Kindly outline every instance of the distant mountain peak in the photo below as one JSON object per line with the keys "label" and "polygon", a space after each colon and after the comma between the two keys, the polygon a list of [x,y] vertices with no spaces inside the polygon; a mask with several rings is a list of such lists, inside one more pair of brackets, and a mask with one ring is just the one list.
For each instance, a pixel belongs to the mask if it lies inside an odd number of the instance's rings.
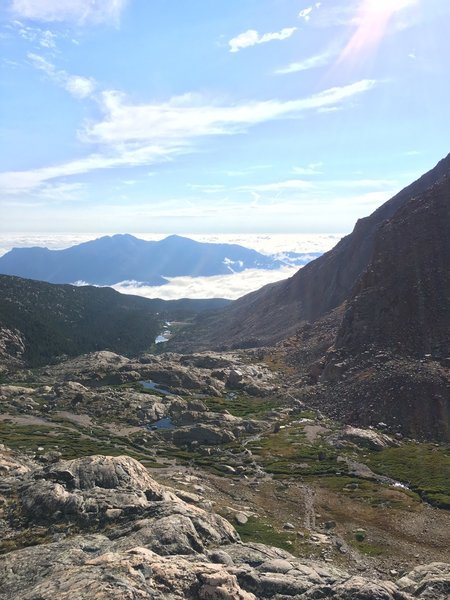
{"label": "distant mountain peak", "polygon": [[0,273],[55,283],[73,283],[79,281],[97,285],[112,285],[129,279],[148,285],[165,285],[168,277],[189,276],[204,276],[225,275],[231,273],[225,262],[230,259],[235,266],[234,270],[257,269],[279,269],[284,263],[276,258],[261,254],[254,250],[233,244],[203,243],[175,234],[158,241],[146,241],[129,234],[108,235],[61,250],[50,251],[42,248],[24,248],[9,252],[0,258]]}

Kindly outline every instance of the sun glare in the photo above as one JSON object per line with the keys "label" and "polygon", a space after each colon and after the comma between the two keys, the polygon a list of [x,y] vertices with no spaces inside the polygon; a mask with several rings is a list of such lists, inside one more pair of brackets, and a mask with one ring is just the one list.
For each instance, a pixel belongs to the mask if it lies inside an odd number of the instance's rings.
{"label": "sun glare", "polygon": [[394,15],[400,11],[416,4],[418,0],[363,0],[360,5],[355,21],[357,28],[356,30],[340,55],[339,63],[349,59],[352,60],[375,50],[385,35],[389,24]]}

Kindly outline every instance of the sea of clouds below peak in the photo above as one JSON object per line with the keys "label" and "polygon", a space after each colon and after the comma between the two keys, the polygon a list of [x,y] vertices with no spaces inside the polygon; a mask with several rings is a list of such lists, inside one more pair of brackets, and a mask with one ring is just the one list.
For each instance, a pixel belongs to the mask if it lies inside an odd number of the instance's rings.
{"label": "sea of clouds below peak", "polygon": [[[146,286],[134,281],[122,282],[113,286],[118,292],[138,295],[150,298],[160,298],[168,300],[183,298],[210,298],[219,297],[233,299],[260,288],[265,285],[291,276],[297,271],[298,267],[287,266],[277,270],[248,269],[243,272],[217,276],[203,277],[184,277],[168,278],[168,284],[161,286]],[[334,246],[344,234],[331,233],[319,234],[294,234],[183,234],[183,236],[202,242],[227,243],[239,244],[248,248],[252,248],[264,254],[273,255],[288,252],[306,253],[313,252],[326,252]],[[0,235],[0,256],[14,247],[25,247],[40,246],[52,249],[62,249],[109,234],[85,234],[73,233],[63,234],[41,233],[9,233]],[[134,233],[135,237],[148,240],[162,240],[167,234]]]}

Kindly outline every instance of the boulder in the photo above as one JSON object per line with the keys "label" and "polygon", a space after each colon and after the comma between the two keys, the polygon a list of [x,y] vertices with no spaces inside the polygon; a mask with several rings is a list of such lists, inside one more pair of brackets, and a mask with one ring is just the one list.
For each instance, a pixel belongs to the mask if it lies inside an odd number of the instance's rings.
{"label": "boulder", "polygon": [[414,596],[428,600],[437,600],[450,597],[450,565],[446,563],[435,563],[418,566],[409,573],[397,581],[397,585],[403,592],[408,592]]}
{"label": "boulder", "polygon": [[[136,460],[126,456],[113,457],[93,456],[73,460],[61,461],[34,472],[30,478],[22,485],[20,495],[23,512],[31,522],[46,523],[57,521],[73,521],[93,524],[106,519],[111,519],[111,514],[116,514],[123,518],[129,518],[134,515],[142,514],[149,507],[149,502],[167,500],[177,501],[176,496],[163,488],[152,479],[144,467]],[[121,513],[110,513],[111,509],[119,509]]]}
{"label": "boulder", "polygon": [[389,447],[399,446],[401,444],[389,436],[369,429],[365,429],[348,426],[344,430],[339,436],[339,439],[351,442],[358,446],[367,448],[372,450],[379,451]]}
{"label": "boulder", "polygon": [[173,442],[177,445],[181,446],[186,444],[190,444],[194,442],[205,445],[218,445],[228,443],[233,441],[236,439],[234,435],[231,431],[214,426],[196,425],[197,426],[186,427],[173,431]]}

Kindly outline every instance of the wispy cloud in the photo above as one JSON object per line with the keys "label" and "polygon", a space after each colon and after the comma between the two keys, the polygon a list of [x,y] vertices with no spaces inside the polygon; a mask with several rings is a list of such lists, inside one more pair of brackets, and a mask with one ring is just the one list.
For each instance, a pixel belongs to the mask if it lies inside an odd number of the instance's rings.
{"label": "wispy cloud", "polygon": [[74,97],[82,99],[92,95],[95,89],[96,84],[93,79],[77,75],[72,75],[63,70],[58,70],[55,66],[40,55],[33,53],[28,53],[27,56],[33,66],[37,69],[44,72],[50,79],[68,91]]}
{"label": "wispy cloud", "polygon": [[129,103],[124,95],[113,91],[103,92],[102,103],[105,116],[102,121],[92,124],[87,124],[81,133],[82,139],[96,143],[109,144],[135,143],[141,141],[165,144],[169,141],[180,143],[201,137],[215,135],[227,135],[244,132],[250,127],[272,120],[298,117],[304,113],[328,106],[339,105],[349,99],[373,89],[376,84],[375,80],[363,80],[344,86],[330,88],[305,98],[286,101],[275,100],[255,101],[240,104],[226,105],[207,102],[200,96],[189,94],[179,97],[175,97],[162,104],[148,104],[134,105]]}
{"label": "wispy cloud", "polygon": [[264,184],[260,184],[240,186],[238,189],[243,191],[262,192],[271,192],[309,190],[315,186],[312,183],[304,180],[298,179],[291,179],[282,181]]}
{"label": "wispy cloud", "polygon": [[291,63],[285,67],[279,69],[275,71],[275,73],[281,75],[304,71],[320,67],[321,66],[327,65],[330,61],[333,55],[331,52],[327,51],[304,59],[296,62]]}
{"label": "wispy cloud", "polygon": [[311,19],[311,15],[314,9],[316,9],[320,8],[321,4],[321,2],[316,2],[315,4],[305,8],[300,11],[298,15],[299,18],[302,19],[307,22]]}
{"label": "wispy cloud", "polygon": [[26,41],[39,46],[45,50],[52,51],[56,49],[56,42],[61,35],[47,29],[28,25],[19,20],[13,20],[9,26],[8,24],[8,29],[12,30],[21,38]]}
{"label": "wispy cloud", "polygon": [[255,30],[248,30],[231,39],[229,42],[230,52],[238,52],[239,50],[259,44],[265,43],[276,40],[281,41],[287,39],[293,35],[297,28],[295,26],[290,28],[285,28],[278,32],[275,32],[260,34]]}
{"label": "wispy cloud", "polygon": [[188,188],[195,191],[201,192],[206,194],[210,194],[223,193],[225,189],[226,189],[224,185],[220,184],[188,184]]}
{"label": "wispy cloud", "polygon": [[[162,104],[133,105],[121,94],[111,91],[103,93],[100,100],[104,115],[104,119],[96,123],[87,123],[80,133],[80,139],[88,143],[99,144],[103,147],[102,153],[94,153],[75,161],[31,170],[0,173],[0,187],[4,193],[14,194],[23,193],[40,187],[47,181],[63,177],[79,175],[96,170],[124,166],[142,166],[172,160],[176,155],[194,151],[193,142],[206,136],[229,135],[245,132],[251,127],[277,119],[298,118],[305,113],[342,104],[374,88],[375,80],[362,80],[346,86],[331,88],[305,98],[287,101],[271,100],[229,105],[213,104],[198,96],[188,95],[173,98]],[[35,54],[38,67],[56,77],[65,72],[53,71],[50,63]],[[68,80],[62,79],[64,86],[68,85]]]}
{"label": "wispy cloud", "polygon": [[324,164],[322,162],[318,162],[316,163],[311,163],[309,164],[305,167],[294,167],[292,170],[293,173],[297,175],[318,175],[322,174],[321,168]]}
{"label": "wispy cloud", "polygon": [[163,149],[151,146],[145,146],[134,150],[130,149],[119,154],[92,154],[81,159],[57,165],[24,171],[13,171],[0,173],[0,188],[4,194],[13,195],[41,189],[45,182],[64,177],[76,176],[103,169],[110,169],[115,167],[132,166],[138,166],[161,162],[169,159],[171,150],[167,147]]}
{"label": "wispy cloud", "polygon": [[11,11],[18,17],[21,18],[44,22],[67,22],[81,25],[107,23],[117,23],[123,10],[127,4],[127,0],[13,0],[10,4]]}

